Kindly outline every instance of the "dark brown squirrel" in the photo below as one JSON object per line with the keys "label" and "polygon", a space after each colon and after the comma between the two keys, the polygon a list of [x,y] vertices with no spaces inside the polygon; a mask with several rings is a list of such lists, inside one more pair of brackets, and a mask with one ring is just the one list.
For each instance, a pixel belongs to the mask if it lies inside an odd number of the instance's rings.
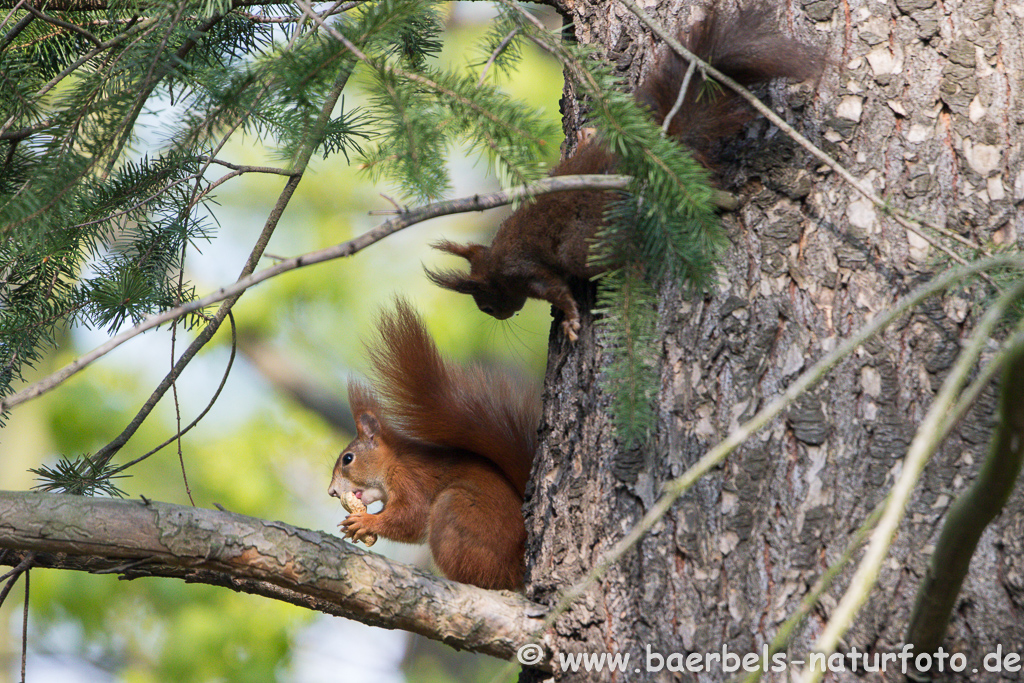
{"label": "dark brown squirrel", "polygon": [[[453,271],[426,271],[429,278],[440,286],[473,296],[480,310],[504,321],[522,308],[527,298],[545,299],[563,312],[562,330],[574,342],[580,327],[579,311],[569,285],[571,279],[586,280],[600,273],[602,269],[588,264],[588,247],[602,221],[609,193],[597,191],[570,191],[543,195],[518,209],[501,224],[490,246],[438,241],[433,247],[468,259],[470,274]],[[680,40],[689,50],[744,86],[784,77],[802,80],[818,75],[824,62],[820,51],[779,33],[766,7],[745,8],[725,17],[712,12],[708,18],[695,24]],[[719,141],[739,131],[755,113],[735,92],[723,86],[707,88],[699,70],[692,75],[683,104],[671,120],[668,133],[690,148],[701,164],[709,165]],[[654,121],[660,126],[674,107],[689,64],[673,52],[665,52],[635,94],[636,100],[650,110]],[[583,136],[575,154],[558,164],[549,175],[604,174],[615,172],[616,158],[598,139]]]}
{"label": "dark brown squirrel", "polygon": [[346,537],[361,541],[370,533],[406,543],[428,542],[437,567],[450,579],[490,589],[517,589],[523,584],[525,531],[521,507],[535,452],[540,412],[539,393],[508,375],[484,370],[480,366],[462,367],[444,359],[418,316],[407,302],[397,298],[394,311],[380,314],[377,340],[367,345],[374,376],[372,388],[360,382],[349,383],[349,397],[358,435],[338,456],[328,494],[343,499],[350,491],[367,506],[379,500],[385,505],[379,513],[353,512],[341,523]]}

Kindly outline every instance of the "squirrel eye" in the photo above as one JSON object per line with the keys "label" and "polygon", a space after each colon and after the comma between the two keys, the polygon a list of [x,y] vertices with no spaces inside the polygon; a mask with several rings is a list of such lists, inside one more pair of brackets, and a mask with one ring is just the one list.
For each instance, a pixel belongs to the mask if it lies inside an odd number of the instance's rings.
{"label": "squirrel eye", "polygon": [[341,462],[343,466],[349,465],[354,459],[354,454],[350,452],[346,452],[348,453],[344,453],[341,459]]}

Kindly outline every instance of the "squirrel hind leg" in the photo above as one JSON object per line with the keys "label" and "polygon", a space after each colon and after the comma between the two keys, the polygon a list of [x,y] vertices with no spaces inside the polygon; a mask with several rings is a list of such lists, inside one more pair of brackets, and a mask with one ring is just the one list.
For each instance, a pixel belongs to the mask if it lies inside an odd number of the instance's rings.
{"label": "squirrel hind leg", "polygon": [[440,493],[431,505],[428,540],[435,563],[448,579],[489,589],[519,590],[522,586],[524,573],[525,529],[521,512],[522,502],[502,477],[495,475],[495,483],[506,491],[499,491],[491,486],[486,486],[486,496],[475,486],[455,485]]}

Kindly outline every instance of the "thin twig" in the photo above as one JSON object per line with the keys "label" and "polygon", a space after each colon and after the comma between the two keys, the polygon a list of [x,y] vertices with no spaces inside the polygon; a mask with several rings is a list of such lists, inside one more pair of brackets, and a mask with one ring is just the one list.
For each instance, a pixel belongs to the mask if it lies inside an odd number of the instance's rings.
{"label": "thin twig", "polygon": [[[0,140],[11,140],[16,142],[27,138],[53,125],[57,119],[55,116],[35,124],[15,131],[7,130],[0,135]],[[3,46],[0,46],[1,51]]]}
{"label": "thin twig", "polygon": [[[916,652],[935,653],[945,637],[950,618],[982,533],[1005,506],[1020,473],[1024,451],[1020,446],[1024,435],[1024,337],[1019,325],[1017,333],[1004,343],[1004,350],[989,362],[971,385],[976,391],[962,393],[957,405],[972,406],[976,397],[997,371],[1003,372],[996,414],[997,424],[985,458],[973,482],[959,494],[947,512],[926,571],[918,586],[916,599],[908,621],[905,642],[914,646]],[[927,676],[931,673],[921,666],[917,673]]]}
{"label": "thin twig", "polygon": [[[0,51],[2,51],[36,18],[30,14],[26,14],[0,40]],[[0,25],[0,27],[4,26],[14,13],[14,10],[11,11]]]}
{"label": "thin twig", "polygon": [[[35,555],[34,551],[25,556],[19,564],[0,577],[0,581],[11,579],[15,579],[22,573],[32,566]],[[0,594],[0,605],[1,607],[11,587],[6,587]]]}
{"label": "thin twig", "polygon": [[136,567],[160,561],[158,557],[151,556],[127,562],[123,564],[108,568],[91,571],[90,573],[95,575],[112,574],[123,574],[127,571]]}
{"label": "thin twig", "polygon": [[109,472],[109,476],[113,476],[133,466],[155,454],[177,439],[183,436],[199,423],[214,406],[222,391],[230,374],[237,353],[237,331],[233,311],[228,311],[228,318],[230,325],[232,338],[230,355],[220,382],[209,402],[202,412],[188,425],[148,452],[134,459],[115,468]]}
{"label": "thin twig", "polygon": [[663,121],[662,130],[663,135],[668,135],[670,125],[672,120],[681,108],[686,96],[690,81],[697,68],[697,62],[691,60],[683,80],[676,100],[673,106]]}
{"label": "thin twig", "polygon": [[207,155],[199,155],[195,159],[211,164],[217,164],[242,173],[259,173],[274,174],[286,176],[292,176],[296,175],[296,171],[276,167],[243,165],[230,162]]}
{"label": "thin twig", "polygon": [[[195,503],[191,492],[184,461],[182,446],[182,438],[181,413],[176,380],[171,382],[172,400],[174,406],[176,431],[175,438],[179,462],[186,493],[191,504],[195,508]],[[176,304],[180,304],[183,290],[183,283],[188,241],[183,239],[179,271],[178,286],[176,294]],[[174,320],[171,325],[170,364],[172,373],[176,362],[175,354],[177,335],[178,320]],[[184,221],[188,221],[188,216],[183,216]]]}
{"label": "thin twig", "polygon": [[21,683],[26,683],[27,647],[30,591],[30,569],[26,569],[24,573],[25,579],[24,594],[21,653]]}
{"label": "thin twig", "polygon": [[21,572],[21,570],[9,572],[4,576],[9,576],[6,583],[0,591],[0,606],[2,606],[11,590],[16,583]]}
{"label": "thin twig", "polygon": [[24,8],[30,13],[46,22],[81,35],[98,47],[103,45],[102,41],[89,31],[79,26],[48,15],[34,7],[32,4],[25,3]]}
{"label": "thin twig", "polygon": [[[17,11],[25,4],[25,0],[19,0],[8,12],[0,23],[0,29],[7,25],[8,21],[12,19]],[[0,43],[0,47],[4,47],[6,43]]]}
{"label": "thin twig", "polygon": [[768,646],[767,655],[763,660],[761,667],[751,672],[743,679],[743,683],[756,683],[768,669],[773,655],[786,650],[797,630],[817,604],[820,598],[861,547],[880,518],[883,508],[879,503],[856,531],[839,558],[828,567],[801,601],[797,608],[776,630],[776,635]]}
{"label": "thin twig", "polygon": [[399,215],[407,211],[408,208],[401,205],[393,198],[383,193],[379,193],[380,196],[391,204],[394,208],[391,210],[377,210],[369,212],[372,215]]}
{"label": "thin twig", "polygon": [[514,28],[505,36],[489,57],[482,70],[478,83],[478,87],[483,85],[485,81],[486,75],[498,56],[502,53],[512,39],[518,32],[518,28]]}
{"label": "thin twig", "polygon": [[[246,12],[236,12],[237,15],[247,19],[255,23],[265,23],[278,24],[302,22],[307,19],[304,15],[292,16],[272,17]],[[350,10],[367,0],[359,0],[342,4],[338,2],[332,7],[319,14],[324,18],[345,12]]]}

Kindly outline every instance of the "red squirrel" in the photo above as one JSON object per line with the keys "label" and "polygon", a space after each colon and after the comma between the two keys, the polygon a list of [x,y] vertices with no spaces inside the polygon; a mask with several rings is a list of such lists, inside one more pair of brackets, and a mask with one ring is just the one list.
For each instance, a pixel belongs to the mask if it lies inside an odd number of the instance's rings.
{"label": "red squirrel", "polygon": [[[588,262],[588,246],[602,223],[608,194],[597,191],[575,191],[543,195],[518,209],[501,224],[490,247],[473,243],[462,245],[442,240],[433,247],[468,259],[471,272],[426,270],[430,280],[445,288],[472,295],[480,310],[502,321],[521,309],[527,298],[545,299],[564,313],[562,328],[572,342],[580,329],[579,312],[568,282],[572,279],[588,280],[602,271]],[[784,77],[804,80],[819,73],[823,62],[818,51],[778,32],[765,7],[753,7],[723,17],[713,12],[680,39],[695,54],[744,86]],[[697,69],[690,81],[684,101],[670,122],[668,133],[690,148],[698,160],[707,165],[719,140],[736,133],[755,113],[734,91],[723,87],[705,87],[705,80]],[[674,107],[689,64],[673,52],[664,53],[635,94],[636,100],[651,111],[652,119],[660,126]],[[575,153],[555,167],[550,175],[603,174],[614,172],[617,158],[598,139],[583,137]]]}
{"label": "red squirrel", "polygon": [[370,533],[406,543],[428,542],[437,567],[450,579],[490,589],[517,589],[523,584],[525,531],[521,507],[535,452],[540,412],[539,393],[509,376],[484,370],[480,366],[462,367],[443,358],[421,320],[406,301],[397,298],[394,311],[381,313],[377,339],[367,346],[374,377],[371,387],[358,381],[349,383],[349,398],[358,434],[337,458],[328,494],[343,500],[350,491],[367,506],[379,500],[385,505],[379,513],[353,512],[341,523],[345,536],[359,542]]}

